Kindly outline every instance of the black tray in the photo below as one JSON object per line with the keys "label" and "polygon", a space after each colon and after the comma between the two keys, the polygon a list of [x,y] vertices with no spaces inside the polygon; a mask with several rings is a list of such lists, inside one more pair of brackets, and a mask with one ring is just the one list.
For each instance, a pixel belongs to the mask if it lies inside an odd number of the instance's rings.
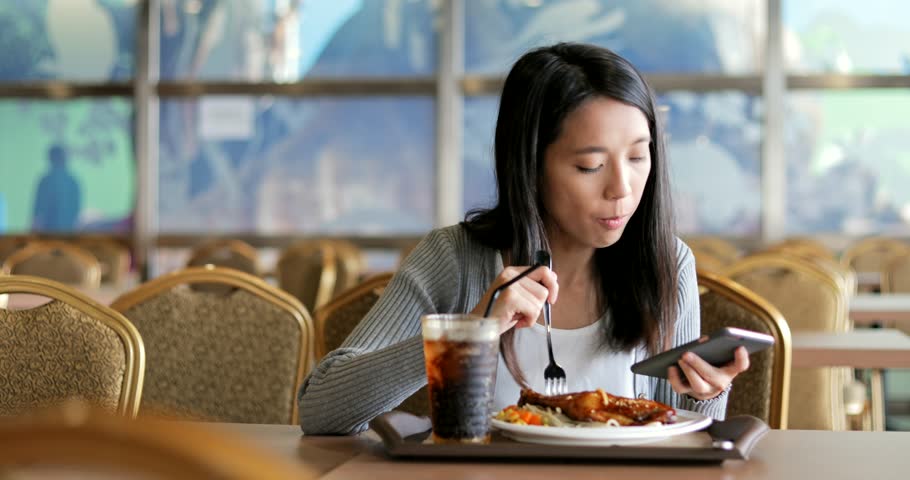
{"label": "black tray", "polygon": [[759,439],[768,431],[768,426],[758,418],[742,415],[715,422],[702,432],[682,435],[651,444],[624,446],[591,447],[548,445],[515,442],[494,432],[492,442],[486,445],[432,444],[427,441],[431,432],[431,421],[426,417],[418,417],[404,412],[392,411],[379,416],[370,422],[370,426],[382,439],[386,453],[394,458],[467,458],[481,460],[502,460],[506,459],[547,461],[562,460],[635,462],[640,461],[661,461],[679,463],[717,463],[732,459],[746,460]]}

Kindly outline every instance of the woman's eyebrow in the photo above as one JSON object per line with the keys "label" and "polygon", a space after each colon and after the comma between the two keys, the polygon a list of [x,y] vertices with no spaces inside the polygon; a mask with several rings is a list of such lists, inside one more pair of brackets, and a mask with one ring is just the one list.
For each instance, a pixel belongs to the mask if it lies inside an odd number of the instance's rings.
{"label": "woman's eyebrow", "polygon": [[595,145],[590,145],[592,146],[587,146],[579,148],[574,150],[572,153],[582,155],[582,154],[599,153],[606,153],[609,151],[606,147]]}
{"label": "woman's eyebrow", "polygon": [[[606,147],[598,145],[589,145],[591,146],[586,146],[573,150],[573,154],[580,155],[595,153],[609,153],[609,151]],[[640,143],[650,143],[651,139],[650,135],[645,135],[634,140],[630,145],[636,145]]]}

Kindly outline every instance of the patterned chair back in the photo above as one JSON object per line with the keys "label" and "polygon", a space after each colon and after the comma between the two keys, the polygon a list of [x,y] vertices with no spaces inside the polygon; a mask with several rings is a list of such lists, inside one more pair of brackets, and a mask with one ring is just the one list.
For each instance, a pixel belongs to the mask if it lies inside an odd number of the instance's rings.
{"label": "patterned chair back", "polygon": [[[771,252],[749,255],[728,269],[726,273],[730,278],[769,301],[783,314],[791,331],[824,332],[847,331],[850,327],[847,315],[848,286],[841,277],[807,259]],[[842,368],[794,369],[791,375],[788,427],[796,429],[842,430],[846,428],[846,413],[844,405],[844,386],[852,374],[850,369]]]}
{"label": "patterned chair back", "polygon": [[707,271],[698,270],[698,283],[700,291],[701,321],[702,332],[708,333],[724,327],[736,327],[772,335],[775,340],[774,348],[750,355],[750,368],[734,380],[727,406],[727,415],[748,414],[764,420],[771,428],[782,429],[787,428],[787,419],[791,357],[791,340],[789,327],[780,312],[768,302],[746,288],[727,278]]}
{"label": "patterned chair back", "polygon": [[366,269],[366,262],[362,252],[354,243],[344,240],[337,239],[330,241],[335,253],[335,263],[336,279],[332,297],[334,298],[338,296],[342,293],[358,285],[360,281],[360,277]]}
{"label": "patterned chair back", "polygon": [[34,241],[8,257],[0,270],[13,274],[37,276],[75,286],[94,288],[100,286],[101,272],[101,266],[97,259],[89,252],[77,246],[57,241]]}
{"label": "patterned chair back", "polygon": [[77,240],[78,246],[89,252],[99,261],[101,268],[101,284],[118,284],[124,281],[129,272],[131,259],[130,252],[128,248],[122,244],[112,239],[99,237],[90,237]]}
{"label": "patterned chair back", "polygon": [[14,235],[10,236],[6,236],[0,237],[0,265],[2,265],[8,257],[18,250],[22,249],[29,243],[37,240],[37,237],[32,235]]}
{"label": "patterned chair back", "polygon": [[377,275],[366,280],[362,283],[344,292],[336,298],[317,310],[315,316],[317,347],[317,357],[321,358],[331,351],[339,347],[374,305],[392,278],[393,273],[389,272]]}
{"label": "patterned chair back", "polygon": [[144,418],[128,420],[88,406],[81,402],[69,402],[52,409],[35,412],[13,419],[8,419],[0,425],[0,470],[12,478],[46,478],[48,468],[52,473],[49,478],[131,478],[244,480],[248,479],[281,480],[293,479],[306,480],[319,478],[314,472],[222,430],[216,430],[202,423],[177,422]]}
{"label": "patterned chair back", "polygon": [[875,272],[882,273],[887,263],[894,258],[900,255],[910,253],[910,245],[895,239],[874,237],[861,240],[848,247],[841,255],[841,263],[857,272]]}
{"label": "patterned chair back", "polygon": [[803,257],[813,257],[831,260],[836,260],[835,253],[818,240],[807,237],[791,237],[774,244],[768,247],[767,251],[775,251],[788,253]]}
{"label": "patterned chair back", "polygon": [[255,248],[244,242],[237,240],[213,240],[196,247],[191,253],[186,267],[198,267],[209,265],[231,268],[253,275],[258,275],[258,254]]}
{"label": "patterned chair back", "polygon": [[0,294],[25,294],[45,296],[53,301],[28,310],[0,310],[0,415],[14,415],[39,406],[57,403],[71,397],[79,397],[124,415],[134,416],[138,409],[143,383],[145,356],[142,339],[133,325],[119,313],[62,284],[38,277],[12,275],[0,277]]}
{"label": "patterned chair back", "polygon": [[896,257],[886,264],[884,271],[882,286],[882,292],[889,293],[910,293],[910,252]]}
{"label": "patterned chair back", "polygon": [[741,253],[738,247],[732,243],[719,237],[704,236],[698,237],[688,237],[683,240],[696,255],[696,262],[698,258],[698,253],[702,253],[706,256],[710,257],[725,265],[731,264],[741,257]]}
{"label": "patterned chair back", "polygon": [[[340,347],[359,323],[366,315],[377,301],[394,276],[393,272],[387,272],[369,278],[360,284],[345,292],[316,311],[315,315],[316,319],[317,346],[319,358]],[[428,394],[425,386],[402,402],[396,409],[419,415],[428,415]]]}
{"label": "patterned chair back", "polygon": [[[112,303],[112,307],[128,317],[144,337],[148,360],[142,413],[153,413],[181,418],[227,422],[273,424],[293,424],[297,422],[296,393],[304,376],[313,366],[314,339],[313,322],[307,310],[290,295],[254,276],[232,269],[208,266],[189,268],[156,278],[123,295]],[[227,288],[217,291],[191,289],[194,284],[209,284]]]}
{"label": "patterned chair back", "polygon": [[301,301],[310,311],[314,311],[328,302],[333,297],[337,276],[337,255],[331,242],[320,240],[305,240],[290,246],[282,253],[276,265],[276,274],[280,287]]}

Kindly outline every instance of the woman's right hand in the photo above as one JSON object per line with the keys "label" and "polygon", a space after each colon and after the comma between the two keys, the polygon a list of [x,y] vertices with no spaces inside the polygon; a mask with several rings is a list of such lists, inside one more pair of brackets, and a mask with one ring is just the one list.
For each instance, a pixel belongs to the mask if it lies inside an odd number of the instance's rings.
{"label": "woman's right hand", "polygon": [[[539,267],[512,285],[500,292],[489,316],[500,319],[500,335],[512,328],[524,328],[533,325],[539,317],[545,301],[551,304],[556,302],[558,294],[558,285],[556,273],[546,267]],[[516,277],[530,267],[526,266],[512,266],[506,268],[500,273],[486,292],[479,303],[472,311],[474,315],[483,316],[487,305],[494,291],[500,286]]]}

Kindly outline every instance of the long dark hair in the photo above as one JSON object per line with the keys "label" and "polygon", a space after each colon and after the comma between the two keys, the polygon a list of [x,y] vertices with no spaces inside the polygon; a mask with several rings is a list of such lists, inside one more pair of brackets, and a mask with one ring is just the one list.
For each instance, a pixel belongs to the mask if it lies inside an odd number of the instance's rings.
{"label": "long dark hair", "polygon": [[[544,168],[544,151],[558,138],[564,118],[588,99],[600,97],[613,99],[638,108],[647,118],[651,139],[650,150],[651,168],[639,206],[629,221],[620,240],[613,245],[596,250],[595,261],[603,308],[610,311],[611,319],[605,331],[604,344],[616,350],[629,350],[644,342],[652,354],[669,346],[677,311],[677,255],[662,125],[657,113],[653,92],[640,73],[631,63],[608,49],[586,44],[561,43],[529,51],[515,63],[507,77],[502,91],[495,135],[495,166],[499,200],[493,208],[469,211],[463,224],[470,234],[488,247],[509,251],[511,265],[530,265],[534,251],[548,247],[541,193]],[[509,370],[521,386],[527,383],[517,364],[513,328],[501,337],[501,350]]]}

